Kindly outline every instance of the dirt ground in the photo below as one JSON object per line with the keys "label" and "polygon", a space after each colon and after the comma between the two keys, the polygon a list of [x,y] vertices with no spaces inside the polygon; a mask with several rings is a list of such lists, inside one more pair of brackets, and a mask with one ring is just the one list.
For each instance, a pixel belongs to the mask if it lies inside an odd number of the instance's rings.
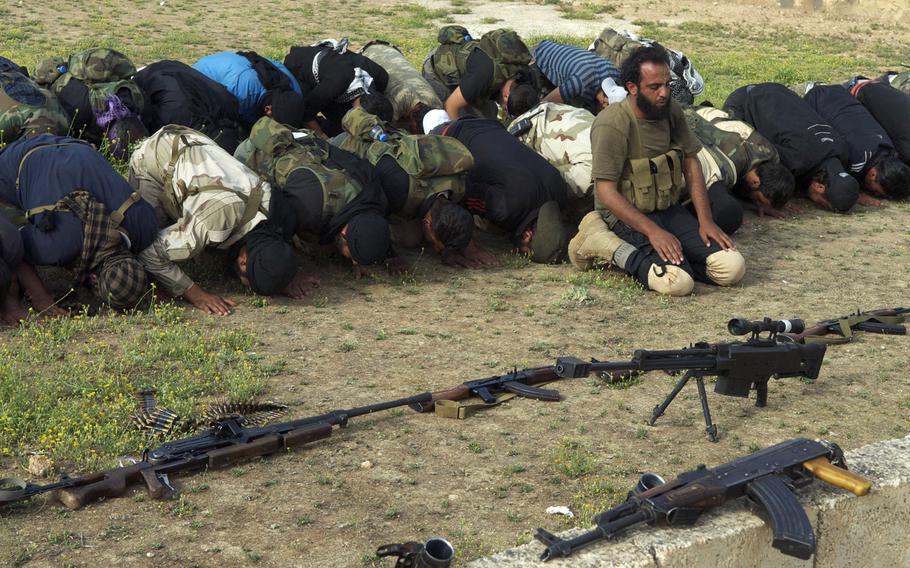
{"label": "dirt ground", "polygon": [[[583,517],[622,498],[645,470],[671,476],[701,463],[717,464],[791,437],[824,437],[849,448],[908,434],[910,338],[864,334],[855,343],[830,348],[817,382],[786,379],[771,383],[768,407],[760,410],[744,399],[708,395],[722,436],[716,445],[705,440],[695,388],[690,386],[652,428],[645,421],[651,409],[671,389],[674,379],[654,373],[622,388],[586,378],[557,384],[565,399],[557,404],[517,399],[459,421],[400,411],[353,419],[349,428],[298,452],[244,464],[236,468],[178,477],[181,499],[156,503],[139,489],[129,497],[108,500],[75,512],[38,500],[26,507],[0,512],[0,564],[31,567],[96,566],[167,567],[213,566],[326,567],[392,566],[371,556],[379,544],[441,536],[455,544],[459,563],[528,540],[535,527],[564,528],[566,521],[543,512],[550,505],[567,505]],[[700,285],[690,298],[667,298],[643,291],[623,276],[574,273],[570,266],[532,266],[489,236],[483,241],[502,255],[500,267],[475,271],[444,268],[431,254],[407,253],[416,268],[412,277],[357,281],[341,266],[324,260],[310,264],[323,283],[312,299],[299,302],[273,299],[265,305],[242,298],[237,313],[223,320],[187,313],[211,329],[239,326],[255,331],[267,362],[286,362],[285,371],[272,380],[266,398],[288,403],[294,418],[401,397],[523,367],[551,364],[558,354],[623,361],[636,349],[675,349],[697,341],[727,341],[726,322],[733,317],[800,317],[812,322],[856,310],[906,305],[910,296],[910,204],[892,204],[843,216],[818,212],[799,200],[803,213],[785,221],[749,217],[735,238],[749,265],[743,284],[728,290]],[[859,1],[842,9],[779,8],[779,2],[734,3],[684,0],[672,14],[663,2],[625,3],[612,15],[627,20],[751,22],[794,30],[823,27],[835,35],[882,40],[906,34],[903,3]],[[291,34],[257,33],[257,20],[226,2],[211,2],[201,14],[188,3],[172,2],[178,9],[165,23],[197,33],[218,21],[238,26],[236,32],[173,48],[199,52],[229,44],[276,45]],[[289,13],[288,18],[323,38],[343,29],[337,18],[320,23]],[[135,3],[136,20],[155,19],[158,2]],[[112,22],[125,17],[121,1],[98,4]],[[0,461],[1,475],[27,475],[13,460]],[[60,19],[76,12],[71,2],[49,3]],[[507,3],[489,3],[504,20],[523,31],[506,11]],[[285,4],[266,4],[250,9],[264,17]],[[575,25],[603,27],[584,19]],[[859,30],[857,13],[868,23]]]}

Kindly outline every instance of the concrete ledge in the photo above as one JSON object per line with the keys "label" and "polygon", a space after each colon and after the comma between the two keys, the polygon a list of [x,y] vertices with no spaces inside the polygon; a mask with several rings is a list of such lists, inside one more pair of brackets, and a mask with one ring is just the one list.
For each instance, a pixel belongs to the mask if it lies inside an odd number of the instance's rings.
{"label": "concrete ledge", "polygon": [[[772,536],[770,527],[742,500],[706,514],[692,528],[678,529],[647,527],[628,532],[611,542],[601,542],[568,558],[542,563],[537,559],[544,547],[537,541],[468,563],[468,568],[516,568],[530,566],[589,568],[628,567],[712,567],[722,566],[782,568],[820,566],[828,568],[862,566],[910,566],[910,463],[910,436],[869,445],[847,453],[847,462],[851,470],[872,480],[873,488],[869,495],[861,498],[819,482],[798,491],[798,497],[805,508],[816,533],[817,551],[812,559],[804,561],[783,555],[771,546]],[[564,537],[580,534],[587,529],[574,529],[560,534]]]}

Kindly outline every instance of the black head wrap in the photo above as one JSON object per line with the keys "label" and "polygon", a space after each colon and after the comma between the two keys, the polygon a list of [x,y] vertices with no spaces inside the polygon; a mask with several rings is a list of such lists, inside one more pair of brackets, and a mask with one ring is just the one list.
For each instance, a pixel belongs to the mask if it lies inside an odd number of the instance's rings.
{"label": "black head wrap", "polygon": [[305,107],[303,98],[292,90],[277,90],[272,92],[268,104],[271,104],[271,118],[277,122],[295,128],[301,128],[304,124],[304,111]]}
{"label": "black head wrap", "polygon": [[347,224],[346,240],[351,253],[352,260],[361,265],[370,265],[379,263],[386,259],[391,246],[390,230],[387,219],[375,212],[365,212],[352,217]]}
{"label": "black head wrap", "polygon": [[823,167],[827,170],[828,178],[828,183],[826,193],[826,198],[836,212],[846,212],[851,209],[856,202],[859,196],[859,185],[856,179],[844,171],[842,164],[837,158],[829,158]]}
{"label": "black head wrap", "polygon": [[280,231],[267,222],[261,222],[241,240],[238,244],[247,248],[247,271],[246,275],[254,292],[261,295],[273,295],[281,291],[290,283],[297,271],[297,260],[292,247],[283,237]]}

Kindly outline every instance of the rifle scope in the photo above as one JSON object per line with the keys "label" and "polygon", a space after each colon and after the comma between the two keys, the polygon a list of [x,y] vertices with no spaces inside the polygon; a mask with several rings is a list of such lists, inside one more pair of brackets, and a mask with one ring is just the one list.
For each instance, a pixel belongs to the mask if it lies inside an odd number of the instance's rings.
{"label": "rifle scope", "polygon": [[794,333],[798,334],[803,332],[805,328],[805,324],[804,320],[797,319],[789,320],[772,320],[768,317],[763,320],[731,319],[728,323],[728,330],[733,335],[739,336],[754,333],[770,332],[771,333]]}

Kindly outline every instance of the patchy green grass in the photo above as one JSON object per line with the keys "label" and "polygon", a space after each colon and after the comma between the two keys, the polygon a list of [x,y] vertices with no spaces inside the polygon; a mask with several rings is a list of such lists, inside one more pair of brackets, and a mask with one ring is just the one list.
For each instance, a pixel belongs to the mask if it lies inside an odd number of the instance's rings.
{"label": "patchy green grass", "polygon": [[561,444],[554,453],[552,459],[552,466],[555,471],[569,478],[578,478],[593,473],[596,468],[596,463],[590,450],[577,441],[567,437],[562,439]]}
{"label": "patchy green grass", "polygon": [[641,22],[640,35],[658,40],[664,45],[681,50],[689,56],[705,79],[706,91],[700,98],[721,106],[730,92],[743,85],[752,83],[773,82],[791,85],[812,80],[834,82],[842,82],[855,74],[871,72],[904,60],[907,46],[881,45],[872,50],[858,49],[852,40],[825,36],[810,36],[768,28],[731,26],[715,23],[685,22],[676,26],[653,22]]}
{"label": "patchy green grass", "polygon": [[242,329],[213,331],[195,321],[186,321],[183,309],[169,303],[157,305],[147,313],[88,317],[84,315],[27,325],[9,335],[0,350],[0,453],[24,460],[27,452],[45,453],[55,462],[70,462],[88,469],[110,464],[113,456],[140,452],[150,441],[132,427],[127,417],[137,409],[132,395],[141,388],[156,387],[159,402],[186,417],[201,403],[213,395],[244,399],[260,394],[269,371],[254,351],[256,336]]}

